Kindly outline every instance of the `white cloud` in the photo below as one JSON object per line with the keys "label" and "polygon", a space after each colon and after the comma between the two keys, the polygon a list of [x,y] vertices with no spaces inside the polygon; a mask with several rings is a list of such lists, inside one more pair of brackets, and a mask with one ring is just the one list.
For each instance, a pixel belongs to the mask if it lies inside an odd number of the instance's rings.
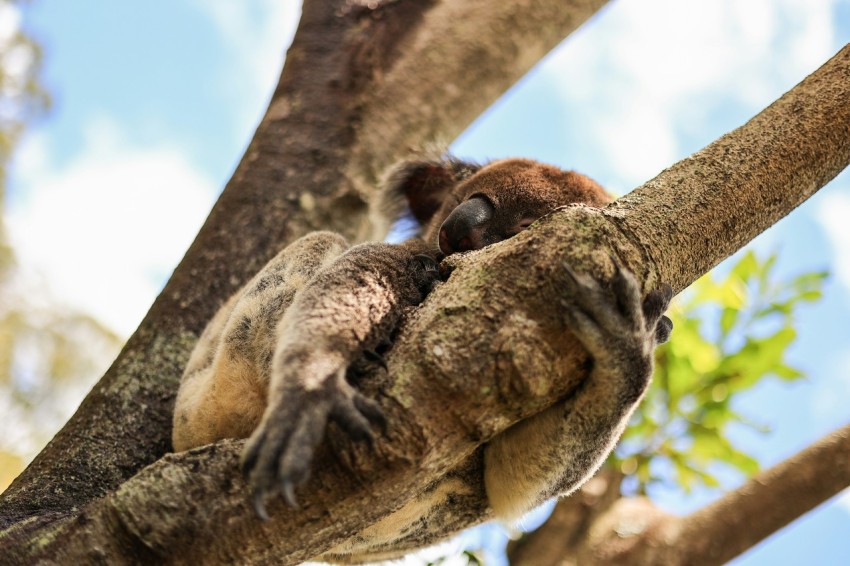
{"label": "white cloud", "polygon": [[642,182],[673,161],[670,153],[678,154],[675,125],[687,125],[688,130],[698,132],[712,131],[713,116],[707,103],[737,103],[754,114],[833,55],[835,37],[832,20],[832,2],[811,2],[804,0],[692,0],[622,0],[609,6],[554,53],[543,69],[572,107],[579,107],[592,114],[591,127],[601,123],[600,133],[612,172],[631,182]]}
{"label": "white cloud", "polygon": [[850,240],[850,224],[847,219],[850,218],[850,191],[841,186],[831,186],[829,192],[823,195],[815,212],[818,221],[825,231],[830,243],[833,253],[831,268],[837,279],[846,289],[850,290]]}
{"label": "white cloud", "polygon": [[58,299],[92,314],[121,334],[128,335],[138,324],[169,274],[193,239],[214,201],[215,184],[192,167],[178,149],[170,147],[144,148],[128,147],[116,126],[104,121],[97,121],[87,131],[78,157],[59,170],[44,169],[46,150],[38,138],[29,139],[14,166],[24,196],[12,202],[7,220],[11,240],[21,263],[30,275],[40,277]]}
{"label": "white cloud", "polygon": [[746,98],[747,88],[760,83],[774,83],[779,79],[799,80],[833,55],[832,2],[813,3],[800,0],[751,0],[744,2],[733,0],[697,0],[684,3],[677,0],[633,0],[614,4],[595,24],[595,39],[604,47],[595,55],[602,67],[594,65],[603,76],[612,70],[666,101],[679,101],[687,94],[705,90],[730,90]]}
{"label": "white cloud", "polygon": [[676,160],[677,147],[669,117],[661,108],[648,102],[644,97],[630,99],[627,104],[620,108],[622,113],[604,116],[595,125],[592,135],[597,136],[604,147],[617,157],[613,160],[618,170],[619,176],[629,180],[633,186],[652,177]]}
{"label": "white cloud", "polygon": [[838,497],[837,502],[838,506],[847,513],[850,514],[850,487],[841,492]]}
{"label": "white cloud", "polygon": [[[193,6],[211,20],[237,57],[241,80],[248,78],[248,84],[236,84],[232,75],[224,74],[220,79],[222,88],[234,91],[239,99],[258,95],[265,97],[273,90],[283,65],[285,50],[292,40],[300,17],[301,2],[297,0],[255,0],[251,2],[234,2],[230,0],[193,0]],[[245,108],[252,109],[259,105],[244,104]],[[247,117],[250,122],[254,120],[253,112]]]}
{"label": "white cloud", "polygon": [[20,28],[21,16],[19,8],[11,3],[3,1],[0,5],[0,48],[5,47],[14,37]]}

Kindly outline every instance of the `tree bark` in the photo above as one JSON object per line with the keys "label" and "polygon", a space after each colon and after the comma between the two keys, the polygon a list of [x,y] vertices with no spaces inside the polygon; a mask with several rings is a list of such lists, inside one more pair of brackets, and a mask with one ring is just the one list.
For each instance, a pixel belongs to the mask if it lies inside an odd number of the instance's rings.
{"label": "tree bark", "polygon": [[727,562],[850,485],[850,424],[832,433],[788,459],[760,473],[717,501],[685,517],[677,517],[661,512],[646,498],[622,499],[596,518],[583,545],[576,556],[580,564],[628,565],[632,564],[719,565]]}
{"label": "tree bark", "polygon": [[557,503],[550,516],[540,527],[516,540],[508,542],[507,557],[510,566],[578,566],[578,553],[584,550],[588,533],[596,520],[621,498],[621,474],[609,468],[603,468],[597,475],[589,480],[577,491]]}
{"label": "tree bark", "polygon": [[312,230],[325,227],[359,240],[368,232],[368,201],[373,200],[379,173],[414,149],[454,138],[541,57],[603,4],[605,0],[533,0],[495,4],[480,0],[445,2],[406,0],[376,3],[375,8],[347,0],[307,0],[278,87],[246,153],[198,236],[140,326],[111,367],[64,428],[2,496],[1,528],[31,517],[60,517],[113,489],[169,451],[172,407],[181,372],[200,331],[221,303],[288,242]]}
{"label": "tree bark", "polygon": [[846,46],[827,63],[744,125],[669,168],[655,178],[619,200],[605,211],[626,237],[642,247],[641,262],[649,262],[660,279],[669,282],[678,292],[797,207],[846,167],[850,155],[850,46]]}
{"label": "tree bark", "polygon": [[[679,290],[808,197],[850,162],[850,47],[750,122],[675,166],[602,212],[578,205],[551,215],[515,238],[472,254],[450,258],[455,273],[429,297],[402,332],[388,360],[393,381],[371,381],[392,426],[373,451],[341,441],[333,432],[314,469],[319,470],[298,496],[304,507],[299,513],[272,504],[270,523],[260,524],[249,507],[236,462],[242,442],[225,442],[165,458],[126,481],[128,476],[166,451],[172,398],[181,365],[197,333],[217,303],[289,237],[322,221],[334,226],[343,222],[317,212],[356,193],[357,175],[333,177],[350,168],[355,142],[325,152],[321,142],[329,132],[364,139],[357,132],[337,130],[321,116],[300,109],[312,99],[280,98],[280,89],[268,112],[284,121],[302,119],[306,138],[280,142],[280,123],[265,121],[204,230],[125,352],[71,423],[4,498],[5,533],[5,556],[16,562],[166,559],[179,563],[200,560],[295,563],[318,554],[402,504],[405,499],[452,467],[480,473],[480,445],[508,426],[547,407],[573,390],[584,377],[584,355],[558,315],[563,260],[602,279],[613,269],[608,255],[616,255],[649,287],[665,279]],[[287,69],[303,69],[310,49],[334,62],[364,20],[309,2]],[[386,21],[394,21],[391,10],[422,9],[416,26],[436,21],[450,3],[431,5],[399,2],[386,5]],[[196,283],[206,268],[224,283],[212,290]],[[86,450],[115,451],[122,457],[94,463]],[[305,220],[296,221],[285,205],[287,196],[306,210]],[[134,416],[111,415],[98,406],[115,402]],[[165,375],[145,360],[164,355]],[[280,193],[264,190],[271,180],[286,180]],[[486,515],[482,492],[468,503]],[[331,39],[314,33],[329,26],[340,32]],[[376,165],[399,148],[394,147],[369,161]],[[425,27],[405,39],[418,46]],[[302,170],[290,155],[312,158]],[[793,131],[793,144],[772,134]],[[315,88],[338,88],[313,78]],[[244,244],[231,236],[249,230]],[[378,171],[361,168],[364,180]],[[307,194],[298,179],[317,189]],[[429,140],[433,131],[425,129],[417,135]],[[328,93],[331,111],[340,102]],[[373,116],[359,107],[355,117]],[[153,417],[153,428],[140,423]],[[360,229],[346,226],[349,236]],[[292,78],[285,70],[282,85]],[[153,436],[140,443],[142,432]]]}

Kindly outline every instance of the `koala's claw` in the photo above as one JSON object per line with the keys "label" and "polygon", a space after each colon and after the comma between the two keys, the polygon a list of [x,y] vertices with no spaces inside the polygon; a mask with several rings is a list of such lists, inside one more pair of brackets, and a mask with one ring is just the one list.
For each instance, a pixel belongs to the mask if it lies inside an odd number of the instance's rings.
{"label": "koala's claw", "polygon": [[375,401],[364,396],[358,393],[354,398],[355,407],[367,418],[370,423],[379,427],[382,433],[386,433],[388,424],[385,416],[379,406]]}
{"label": "koala's claw", "polygon": [[315,452],[324,435],[328,421],[332,420],[353,439],[373,443],[372,424],[386,430],[386,420],[378,404],[374,401],[365,397],[348,384],[341,373],[330,377],[318,389],[308,390],[294,386],[282,396],[287,404],[268,408],[260,425],[248,441],[242,455],[242,470],[252,490],[252,504],[258,516],[263,520],[269,519],[264,502],[267,495],[280,494],[291,508],[298,509],[295,489],[306,482],[310,474],[310,466]]}
{"label": "koala's claw", "polygon": [[252,505],[258,517],[264,522],[269,521],[269,516],[265,507],[263,496],[263,492],[259,491],[253,491],[252,496]]}
{"label": "koala's claw", "polygon": [[293,482],[289,480],[285,479],[281,485],[281,490],[283,494],[285,500],[290,507],[296,510],[300,508],[295,495],[294,491],[295,487]]}
{"label": "koala's claw", "polygon": [[426,254],[418,254],[414,257],[419,260],[426,274],[430,275],[436,278],[439,274],[438,263],[434,258]]}
{"label": "koala's claw", "polygon": [[658,321],[656,328],[656,343],[660,345],[668,341],[672,332],[673,326],[672,320],[666,316],[662,316]]}

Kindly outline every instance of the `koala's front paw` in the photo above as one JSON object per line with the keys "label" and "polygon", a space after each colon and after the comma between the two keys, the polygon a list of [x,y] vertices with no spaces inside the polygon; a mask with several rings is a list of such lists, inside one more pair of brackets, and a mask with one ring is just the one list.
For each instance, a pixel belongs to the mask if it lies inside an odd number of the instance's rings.
{"label": "koala's front paw", "polygon": [[639,398],[645,389],[651,375],[653,351],[656,345],[668,339],[672,328],[671,320],[663,315],[672,297],[672,289],[666,284],[657,289],[650,291],[645,299],[641,300],[639,285],[631,272],[614,261],[615,269],[609,291],[589,275],[575,273],[568,265],[564,265],[567,296],[562,301],[567,322],[577,338],[592,356],[595,370],[611,375],[621,376],[630,381],[629,390],[624,392],[629,401]]}
{"label": "koala's front paw", "polygon": [[317,387],[309,389],[300,384],[289,387],[269,405],[261,423],[249,439],[242,455],[242,470],[252,489],[253,504],[258,516],[264,520],[269,519],[263,502],[266,495],[282,494],[289,505],[296,508],[295,488],[308,479],[314,452],[323,437],[328,421],[333,420],[355,440],[372,441],[371,422],[385,429],[386,421],[378,405],[355,390],[344,378],[345,370],[341,370],[320,383]]}

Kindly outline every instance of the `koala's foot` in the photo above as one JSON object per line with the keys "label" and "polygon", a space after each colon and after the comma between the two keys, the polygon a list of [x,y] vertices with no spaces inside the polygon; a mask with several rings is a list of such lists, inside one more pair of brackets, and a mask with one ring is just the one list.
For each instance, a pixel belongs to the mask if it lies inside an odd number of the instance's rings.
{"label": "koala's foot", "polygon": [[370,424],[386,429],[386,420],[376,402],[363,396],[346,381],[344,369],[336,372],[311,389],[300,385],[288,387],[277,399],[281,402],[270,404],[259,426],[248,440],[242,456],[242,470],[252,489],[254,508],[260,518],[268,520],[264,500],[267,495],[282,494],[291,507],[298,508],[294,489],[308,479],[315,449],[323,438],[328,421],[332,420],[354,439],[370,442],[374,439]]}
{"label": "koala's foot", "polygon": [[590,276],[574,272],[568,265],[564,265],[567,296],[562,300],[567,321],[577,338],[592,356],[594,365],[594,372],[622,376],[631,383],[624,392],[627,403],[637,399],[643,394],[651,376],[652,356],[655,347],[668,339],[672,329],[672,321],[663,315],[672,297],[672,288],[666,284],[652,291],[642,300],[638,283],[631,272],[614,261],[615,271],[608,290]]}

